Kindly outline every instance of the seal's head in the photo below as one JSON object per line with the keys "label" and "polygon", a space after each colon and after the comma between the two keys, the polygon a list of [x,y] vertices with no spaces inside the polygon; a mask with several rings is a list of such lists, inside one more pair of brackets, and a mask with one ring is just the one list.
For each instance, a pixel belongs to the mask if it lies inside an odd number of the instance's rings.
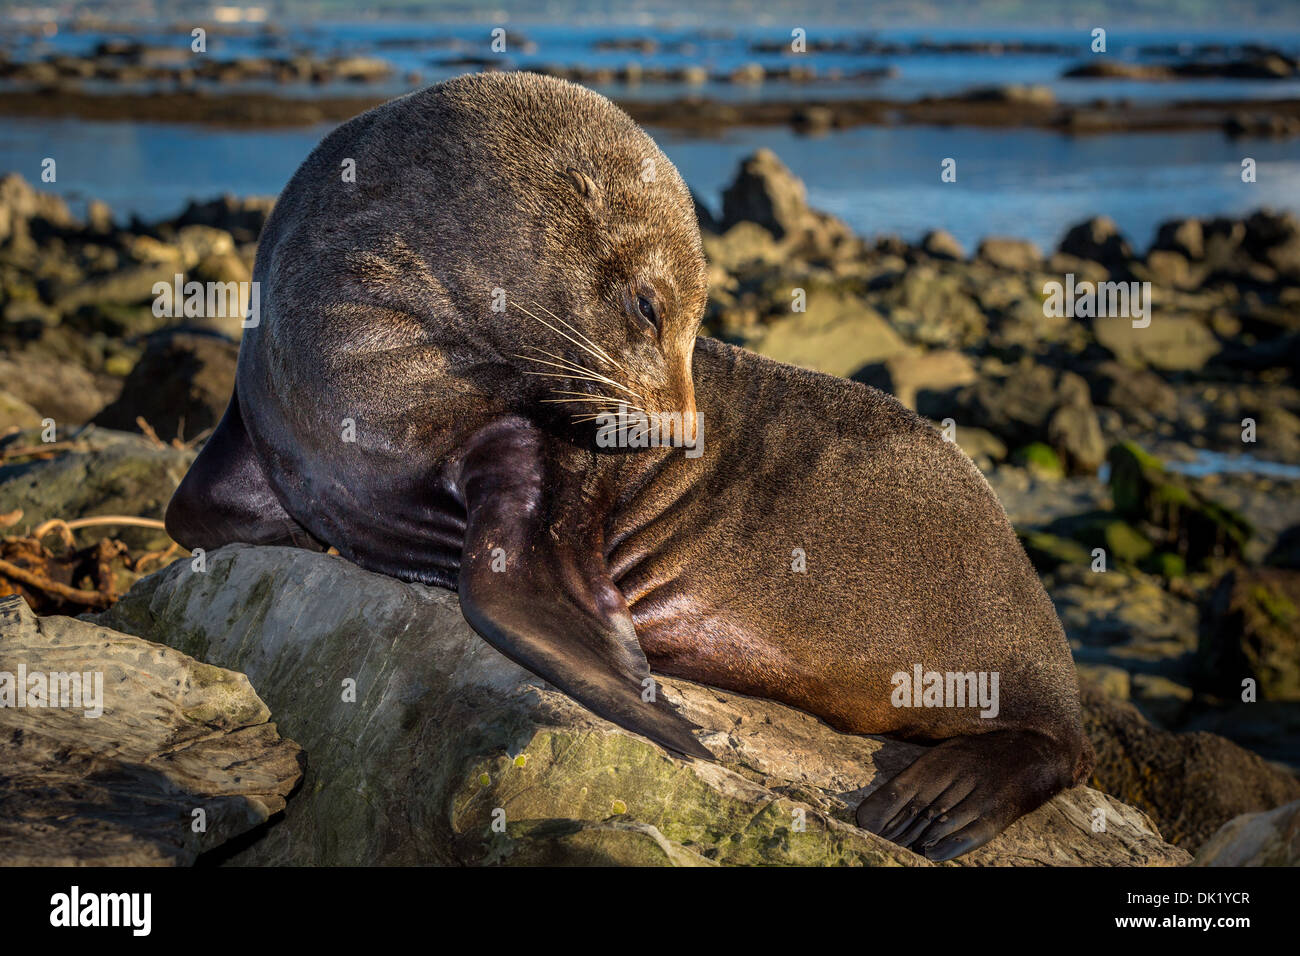
{"label": "seal's head", "polygon": [[494,293],[476,319],[476,333],[489,335],[501,361],[511,363],[524,383],[518,398],[538,413],[563,414],[581,422],[621,405],[653,415],[681,415],[688,443],[695,434],[695,404],[691,370],[694,342],[707,299],[706,268],[692,196],[675,168],[647,134],[608,99],[569,82],[529,73],[484,74],[463,77],[435,87],[456,123],[441,123],[440,138],[455,137],[474,161],[477,176],[458,190],[458,199],[469,203],[480,227],[467,237],[468,257],[475,257]]}

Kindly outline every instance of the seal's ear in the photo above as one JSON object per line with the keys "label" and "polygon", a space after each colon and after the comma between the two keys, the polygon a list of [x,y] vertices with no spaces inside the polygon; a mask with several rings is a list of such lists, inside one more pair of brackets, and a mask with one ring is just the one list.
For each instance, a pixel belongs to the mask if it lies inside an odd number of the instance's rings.
{"label": "seal's ear", "polygon": [[594,197],[596,192],[596,186],[593,180],[585,173],[575,167],[568,167],[565,172],[566,177],[579,195],[589,199]]}
{"label": "seal's ear", "polygon": [[463,614],[474,629],[495,648],[605,718],[681,754],[711,760],[712,756],[690,733],[697,727],[678,714],[654,686],[626,602],[611,578],[603,553],[601,528],[593,516],[603,513],[583,490],[583,469],[556,460],[580,451],[546,436],[523,419],[511,416],[487,426],[472,439],[451,478],[463,498],[467,519],[457,587]]}

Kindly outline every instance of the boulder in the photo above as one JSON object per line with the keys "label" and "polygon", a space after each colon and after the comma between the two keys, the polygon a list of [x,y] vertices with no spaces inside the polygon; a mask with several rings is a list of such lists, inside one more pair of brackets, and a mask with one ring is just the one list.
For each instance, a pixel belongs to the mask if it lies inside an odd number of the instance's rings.
{"label": "boulder", "polygon": [[1059,251],[1064,254],[1100,263],[1112,271],[1122,270],[1133,257],[1131,248],[1113,220],[1108,217],[1103,216],[1092,218],[1071,228],[1059,244]]}
{"label": "boulder", "polygon": [[1196,219],[1185,219],[1168,221],[1160,225],[1152,249],[1175,251],[1193,261],[1202,259],[1205,251],[1202,223]]}
{"label": "boulder", "polygon": [[834,255],[838,252],[855,250],[860,244],[848,226],[833,216],[811,209],[807,204],[804,184],[780,160],[770,149],[762,148],[742,161],[734,181],[723,191],[720,230],[725,231],[742,222],[751,222],[763,228],[788,247],[790,252],[825,257]]}
{"label": "boulder", "polygon": [[1123,364],[1139,368],[1147,366],[1166,371],[1197,371],[1221,350],[1221,345],[1209,327],[1198,318],[1186,315],[1157,314],[1150,317],[1150,324],[1144,327],[1134,327],[1132,318],[1121,316],[1090,319],[1093,333],[1098,343]]}
{"label": "boulder", "polygon": [[[49,459],[17,462],[0,467],[0,514],[21,509],[26,527],[54,518],[69,520],[96,515],[119,515],[161,519],[168,501],[197,453],[156,444],[141,436],[91,427],[82,430],[72,440],[74,448]],[[107,531],[133,549],[153,550],[167,547],[171,540],[160,530],[144,528],[95,528],[95,539]]]}
{"label": "boulder", "polygon": [[137,417],[143,418],[162,440],[192,437],[216,426],[233,393],[238,345],[220,336],[187,330],[165,330],[150,337],[143,355],[127,377],[119,397],[94,418],[95,425],[121,430],[135,430]]}
{"label": "boulder", "polygon": [[106,866],[185,865],[279,813],[302,774],[301,748],[280,736],[268,710],[244,675],[205,664],[177,651],[77,619],[35,616],[20,597],[0,597],[0,807],[0,861],[11,866]]}
{"label": "boulder", "polygon": [[22,428],[39,427],[43,419],[40,413],[30,405],[5,391],[0,391],[0,435],[14,428]]}
{"label": "boulder", "polygon": [[1144,522],[1163,531],[1168,550],[1181,556],[1189,567],[1201,567],[1212,557],[1240,558],[1254,530],[1251,524],[1234,510],[1212,500],[1179,476],[1167,471],[1161,462],[1141,449],[1136,443],[1127,441],[1113,446],[1106,456],[1110,469],[1109,482],[1116,513],[1131,522]]}
{"label": "boulder", "polygon": [[[365,572],[338,557],[298,550],[232,545],[211,553],[202,572],[185,559],[143,580],[98,622],[172,644],[248,674],[284,730],[305,746],[311,759],[303,786],[280,821],[230,861],[251,864],[503,864],[538,863],[930,865],[926,860],[855,827],[852,812],[864,794],[914,759],[920,747],[897,741],[838,734],[810,715],[779,704],[675,679],[661,681],[661,691],[706,730],[701,739],[718,760],[686,762],[597,717],[490,648],[463,621],[454,594]],[[1061,795],[955,865],[1038,864],[1184,864],[1190,856],[1164,843],[1144,815],[1094,790],[1075,789]]]}
{"label": "boulder", "polygon": [[1260,700],[1300,702],[1300,571],[1277,568],[1237,568],[1222,576],[1204,608],[1197,659],[1203,688],[1230,698],[1240,697],[1243,679],[1254,679]]}
{"label": "boulder", "polygon": [[0,352],[0,381],[7,392],[37,411],[42,418],[52,418],[61,429],[86,423],[110,401],[115,393],[105,381],[80,365],[31,350]]}
{"label": "boulder", "polygon": [[1300,799],[1267,812],[1243,814],[1225,823],[1198,852],[1192,865],[1205,867],[1278,866],[1300,866]]}
{"label": "boulder", "polygon": [[959,425],[968,424],[991,431],[1013,448],[1021,448],[1040,441],[1049,445],[1059,456],[1069,472],[1075,474],[1094,474],[1104,458],[1105,446],[1086,382],[1074,372],[1061,372],[1027,360],[1002,376],[985,376],[973,385],[921,403],[923,412],[933,418],[953,417]]}
{"label": "boulder", "polygon": [[1097,764],[1089,784],[1145,811],[1156,821],[1166,839],[1194,853],[1226,822],[1243,813],[1271,810],[1300,797],[1300,780],[1226,739],[1207,732],[1173,733],[1152,726],[1132,704],[1111,698],[1099,688],[1084,681],[1081,685],[1085,727],[1097,753]]}
{"label": "boulder", "polygon": [[930,257],[957,261],[964,260],[966,256],[964,248],[953,235],[945,230],[940,229],[927,232],[921,243],[921,247]]}
{"label": "boulder", "polygon": [[1031,241],[999,237],[990,237],[981,241],[975,257],[999,268],[1011,271],[1028,271],[1036,269],[1042,261],[1042,254],[1038,247]]}
{"label": "boulder", "polygon": [[779,318],[759,329],[745,343],[746,347],[780,361],[838,376],[847,376],[868,363],[881,361],[908,351],[908,346],[889,324],[858,298],[829,291],[812,290],[808,295],[806,311]]}
{"label": "boulder", "polygon": [[920,264],[907,269],[898,280],[874,300],[886,313],[892,326],[905,338],[911,342],[934,348],[959,348],[981,346],[987,335],[987,320],[978,303],[970,293],[962,276],[944,271],[932,264]]}
{"label": "boulder", "polygon": [[894,395],[903,404],[915,410],[918,390],[925,389],[942,391],[974,383],[977,379],[977,373],[969,357],[963,353],[953,350],[935,350],[921,354],[904,353],[864,366],[852,375],[853,379]]}
{"label": "boulder", "polygon": [[722,193],[722,226],[724,231],[739,222],[748,221],[763,227],[779,240],[800,228],[808,214],[805,187],[770,149],[763,148],[743,160],[733,181]]}

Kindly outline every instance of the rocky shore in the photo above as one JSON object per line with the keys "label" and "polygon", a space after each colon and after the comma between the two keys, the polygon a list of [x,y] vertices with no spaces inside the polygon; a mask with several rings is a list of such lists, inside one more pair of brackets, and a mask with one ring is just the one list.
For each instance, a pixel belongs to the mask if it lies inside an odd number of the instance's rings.
{"label": "rocky shore", "polygon": [[[1263,209],[1241,219],[1174,220],[1152,237],[1125,237],[1104,217],[1073,225],[1051,251],[1011,238],[990,238],[968,251],[947,235],[862,237],[806,203],[803,188],[773,154],[761,150],[743,163],[718,204],[698,203],[712,286],[705,331],[777,358],[886,389],[921,412],[973,457],[1004,504],[1062,617],[1078,665],[1098,767],[1088,789],[1063,796],[967,862],[1132,864],[1247,861],[1284,855],[1300,753],[1300,222]],[[706,727],[718,727],[719,768],[683,766],[593,717],[506,662],[462,626],[452,596],[373,577],[327,555],[223,548],[199,574],[156,526],[169,495],[229,398],[240,331],[239,316],[174,318],[155,315],[153,284],[175,279],[246,283],[271,200],[226,198],[191,206],[169,221],[120,225],[100,203],[79,219],[59,200],[10,175],[0,180],[0,578],[0,595],[18,595],[41,615],[100,613],[96,624],[247,675],[276,722],[309,755],[309,782],[244,862],[846,862],[924,864],[852,827],[850,807],[902,745],[837,736],[803,714],[675,681],[670,687]],[[1051,284],[1107,283],[1149,283],[1149,311],[1143,316],[1060,315],[1049,305]],[[359,674],[357,636],[385,646],[425,619],[439,654]],[[358,819],[356,786],[391,787],[419,779],[430,800],[413,804],[407,791],[378,794]],[[363,735],[378,706],[397,731],[383,750]],[[339,707],[339,681],[363,677],[358,711]],[[1084,823],[1100,807],[1114,825],[1100,842]],[[506,833],[489,828],[494,808],[506,808]],[[681,795],[670,808],[652,800],[665,786]],[[349,741],[349,767],[336,766],[339,741]],[[445,727],[472,727],[450,748]],[[301,651],[308,637],[324,650],[309,659]],[[289,750],[264,738],[278,765]],[[0,632],[0,656],[17,629]]]}
{"label": "rocky shore", "polygon": [[[657,128],[710,133],[725,128],[785,126],[805,135],[861,126],[909,125],[1047,129],[1076,135],[1145,131],[1218,130],[1231,137],[1256,136],[1283,138],[1300,135],[1300,100],[1245,97],[1232,100],[1187,99],[1170,102],[1138,103],[1121,99],[1094,98],[1084,103],[1062,103],[1044,86],[1002,85],[949,96],[929,96],[907,101],[863,96],[803,97],[758,100],[718,98],[692,93],[666,99],[639,98],[629,93],[613,97],[639,123]],[[332,92],[310,97],[283,95],[259,89],[232,91],[219,87],[162,89],[149,92],[84,90],[74,81],[61,80],[29,89],[0,89],[0,116],[197,124],[244,128],[282,128],[343,121],[392,98],[386,95],[349,95]],[[581,69],[538,67],[534,71],[592,83],[618,81],[621,74],[591,75]],[[493,64],[475,64],[489,70]]]}

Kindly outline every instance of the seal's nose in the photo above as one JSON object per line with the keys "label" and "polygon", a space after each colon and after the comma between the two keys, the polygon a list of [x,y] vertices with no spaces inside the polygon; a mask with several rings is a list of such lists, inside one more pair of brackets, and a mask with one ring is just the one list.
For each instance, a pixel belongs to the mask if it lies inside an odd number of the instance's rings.
{"label": "seal's nose", "polygon": [[699,430],[698,413],[694,400],[693,389],[687,395],[685,405],[682,411],[683,435],[683,446],[692,447],[697,443]]}

